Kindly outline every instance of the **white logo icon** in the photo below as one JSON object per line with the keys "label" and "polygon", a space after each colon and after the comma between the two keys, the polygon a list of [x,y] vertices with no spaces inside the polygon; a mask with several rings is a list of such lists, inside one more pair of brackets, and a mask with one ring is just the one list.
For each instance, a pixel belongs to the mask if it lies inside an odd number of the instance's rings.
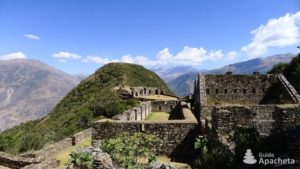
{"label": "white logo icon", "polygon": [[251,151],[251,149],[247,149],[245,154],[243,162],[247,164],[255,164],[257,161],[254,157]]}

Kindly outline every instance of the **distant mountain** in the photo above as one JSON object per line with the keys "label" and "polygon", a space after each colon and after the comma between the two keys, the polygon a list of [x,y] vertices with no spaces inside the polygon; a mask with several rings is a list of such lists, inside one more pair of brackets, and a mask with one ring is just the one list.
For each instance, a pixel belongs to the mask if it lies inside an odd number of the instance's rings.
{"label": "distant mountain", "polygon": [[171,67],[165,68],[161,67],[156,69],[152,69],[152,71],[153,71],[157,74],[166,82],[168,82],[184,74],[191,72],[197,72],[197,69],[193,67],[189,66],[177,66],[175,67]]}
{"label": "distant mountain", "polygon": [[[84,80],[65,97],[57,105],[45,118],[25,123],[19,126],[6,130],[0,134],[0,150],[12,153],[14,154],[29,150],[33,148],[41,148],[44,144],[57,141],[72,135],[75,133],[90,127],[93,121],[103,117],[104,116],[109,118],[130,108],[137,105],[138,100],[132,99],[126,100],[122,98],[116,87],[125,86],[143,86],[156,87],[160,88],[168,94],[172,94],[170,90],[161,78],[156,74],[146,69],[142,66],[134,64],[120,63],[110,63],[103,66],[94,73]],[[18,146],[28,140],[27,137],[31,138],[32,143],[40,145],[37,147],[24,147]],[[33,135],[38,137],[29,137]],[[8,143],[4,141],[9,140]],[[23,145],[29,145],[27,143]]]}
{"label": "distant mountain", "polygon": [[[228,71],[230,71],[234,73],[235,74],[251,74],[255,71],[257,71],[263,74],[267,72],[273,68],[273,66],[279,63],[289,63],[295,55],[296,54],[292,54],[288,53],[289,54],[281,54],[267,57],[263,58],[259,58],[253,59],[246,61],[232,64],[219,68],[208,71],[202,71],[203,73],[210,74],[223,74]],[[172,80],[167,83],[173,92],[179,96],[185,96],[192,92],[194,84],[193,85],[194,80],[196,77],[198,72],[189,72],[191,73],[184,74]]]}
{"label": "distant mountain", "polygon": [[199,72],[191,72],[180,76],[175,79],[168,82],[168,85],[175,94],[179,96],[185,96],[189,94],[193,93],[194,81],[198,73]]}
{"label": "distant mountain", "polygon": [[208,73],[213,74],[223,74],[228,71],[230,71],[236,74],[250,74],[254,72],[255,71],[257,71],[264,74],[273,68],[273,66],[279,63],[289,63],[295,55],[296,54],[292,54],[288,53],[289,54],[283,54],[275,55],[263,58],[258,58],[249,60],[242,62],[232,64],[222,67],[223,68],[214,69],[210,71],[208,71]]}
{"label": "distant mountain", "polygon": [[76,78],[80,81],[81,81],[88,77],[90,75],[84,74],[75,74],[72,76]]}
{"label": "distant mountain", "polygon": [[28,120],[32,120],[46,116],[65,95],[74,87],[79,83],[78,79],[61,71],[55,69],[39,61],[26,59],[16,59],[14,60],[0,61],[0,131],[12,127]]}

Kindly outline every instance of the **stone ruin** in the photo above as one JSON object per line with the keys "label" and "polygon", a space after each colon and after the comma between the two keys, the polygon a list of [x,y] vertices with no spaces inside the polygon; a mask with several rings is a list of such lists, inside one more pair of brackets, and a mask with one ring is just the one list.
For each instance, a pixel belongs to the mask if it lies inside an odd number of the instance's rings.
{"label": "stone ruin", "polygon": [[140,86],[136,87],[124,86],[125,85],[114,88],[120,93],[123,98],[136,98],[144,96],[159,95],[167,95],[165,91],[159,88],[155,87],[148,87]]}
{"label": "stone ruin", "polygon": [[[147,96],[162,95],[166,95],[164,91],[154,87],[135,87],[123,86],[115,88],[123,98],[127,99],[132,98],[136,98],[140,100],[140,105],[127,110],[120,114],[115,116],[110,120],[102,120],[94,122],[92,128],[92,146],[96,149],[100,147],[102,138],[111,138],[122,132],[127,132],[130,134],[137,132],[156,135],[161,141],[160,145],[157,149],[160,155],[166,155],[172,158],[178,156],[193,156],[195,152],[194,147],[195,138],[199,135],[212,135],[212,138],[228,146],[233,150],[234,144],[226,137],[237,128],[254,128],[262,137],[267,137],[277,132],[287,132],[295,129],[299,131],[300,121],[300,97],[296,91],[289,83],[282,74],[276,75],[271,74],[261,75],[257,72],[252,75],[235,75],[230,72],[223,75],[209,75],[199,74],[195,82],[193,95],[184,99],[177,98],[173,100],[151,99]],[[11,166],[23,164],[29,161],[27,168],[36,165],[49,166],[49,164],[45,164],[40,161],[34,161],[40,157],[29,155],[16,158],[0,154],[0,163],[7,163],[6,166]],[[150,113],[155,111],[161,111],[170,112],[176,115],[168,120],[156,121],[144,120]],[[57,143],[59,145],[66,145],[73,146],[74,139],[82,137],[77,136],[72,138],[68,138]],[[94,168],[100,168],[104,163],[98,160],[94,163]],[[298,145],[300,142],[300,138],[298,134],[295,141]],[[63,146],[54,146],[53,152]],[[291,151],[299,151],[299,147],[295,148]],[[42,156],[50,153],[41,153],[40,156]],[[109,158],[105,156],[104,162]],[[82,136],[86,137],[86,133]]]}
{"label": "stone ruin", "polygon": [[[140,100],[140,105],[127,110],[122,113],[115,116],[110,120],[106,119],[94,122],[93,127],[92,139],[93,147],[95,148],[101,147],[101,139],[111,138],[123,132],[126,132],[133,135],[136,132],[142,132],[148,134],[156,135],[161,141],[161,142],[157,148],[158,154],[172,156],[187,156],[192,155],[195,138],[198,132],[198,123],[190,108],[190,104],[177,98],[164,100],[163,97],[152,98],[142,97],[141,91],[146,91],[145,88],[139,87],[135,87],[131,89],[138,89],[136,95],[133,91],[133,95]],[[170,112],[169,120],[162,120],[158,121],[144,120],[151,112],[162,112]],[[103,167],[101,158],[97,157],[101,160],[96,159],[94,164],[95,168],[99,168]],[[144,92],[145,95],[149,96],[150,92]],[[154,89],[158,91],[162,91],[154,88],[148,88],[150,89]],[[157,169],[161,167],[153,167]],[[160,95],[164,95],[161,92]],[[163,169],[163,164],[161,164],[161,165]],[[157,93],[152,94],[156,95]]]}
{"label": "stone ruin", "polygon": [[[195,82],[193,98],[192,99],[193,111],[201,126],[201,135],[213,135],[213,137],[222,143],[230,146],[231,149],[234,149],[234,144],[228,139],[228,135],[235,131],[236,128],[250,128],[254,129],[264,138],[276,133],[284,133],[290,131],[297,131],[294,137],[298,137],[293,141],[300,143],[299,129],[300,123],[300,97],[294,88],[286,79],[282,74],[276,75],[272,74],[260,75],[257,71],[251,75],[235,75],[231,73],[227,73],[224,75],[209,75],[199,74]],[[300,152],[298,147],[298,152]]]}

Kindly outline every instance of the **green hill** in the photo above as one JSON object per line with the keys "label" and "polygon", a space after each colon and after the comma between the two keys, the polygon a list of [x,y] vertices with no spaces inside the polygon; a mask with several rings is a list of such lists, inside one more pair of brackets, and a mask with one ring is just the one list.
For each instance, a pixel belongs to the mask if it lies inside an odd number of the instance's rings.
{"label": "green hill", "polygon": [[291,62],[287,64],[288,63],[281,63],[274,66],[272,70],[267,73],[283,73],[283,74],[287,79],[295,88],[298,92],[299,94],[300,90],[300,52],[296,57],[295,56]]}
{"label": "green hill", "polygon": [[42,119],[28,122],[21,125],[5,131],[0,134],[0,151],[4,151],[15,154],[33,149],[40,149],[47,143],[55,142],[91,126],[92,122],[104,116],[106,117],[110,117],[134,106],[137,104],[137,100],[133,99],[126,100],[122,100],[118,93],[113,88],[120,85],[158,87],[162,89],[168,94],[172,94],[164,82],[159,77],[159,76],[139,65],[120,63],[110,63],[100,68],[92,75],[83,81],[66,96],[54,109],[48,116]]}

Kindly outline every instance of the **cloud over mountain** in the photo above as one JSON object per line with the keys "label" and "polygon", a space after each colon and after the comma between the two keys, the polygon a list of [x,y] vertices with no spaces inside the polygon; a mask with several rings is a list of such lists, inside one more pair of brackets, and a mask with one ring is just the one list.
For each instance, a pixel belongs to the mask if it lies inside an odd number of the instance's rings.
{"label": "cloud over mountain", "polygon": [[282,17],[270,19],[265,25],[262,25],[255,29],[250,32],[253,36],[251,43],[247,45],[242,47],[241,50],[247,53],[249,56],[254,57],[260,56],[266,53],[269,48],[274,47],[284,47],[292,45],[296,45],[299,41],[300,35],[299,27],[300,21],[300,10],[299,12],[292,14],[288,13]]}

